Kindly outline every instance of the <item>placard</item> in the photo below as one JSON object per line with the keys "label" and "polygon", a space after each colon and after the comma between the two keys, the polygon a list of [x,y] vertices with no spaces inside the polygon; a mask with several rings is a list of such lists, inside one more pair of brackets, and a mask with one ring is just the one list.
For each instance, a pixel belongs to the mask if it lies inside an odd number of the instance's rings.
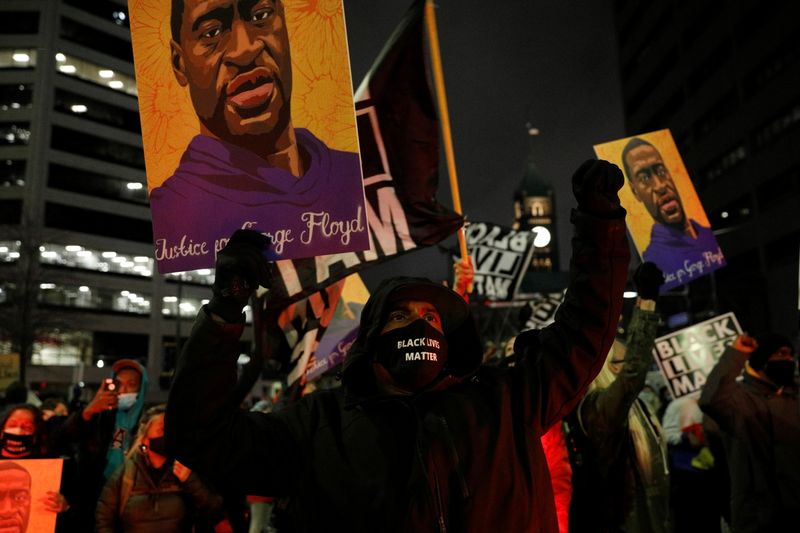
{"label": "placard", "polygon": [[63,459],[5,459],[0,461],[0,531],[27,533],[53,533],[55,529],[57,514],[46,509],[42,500],[46,497],[48,491],[59,493],[60,489]]}
{"label": "placard", "polygon": [[597,156],[619,166],[623,171],[626,181],[619,194],[621,204],[627,211],[626,224],[636,248],[643,260],[653,262],[664,272],[665,282],[661,289],[662,292],[690,282],[725,265],[725,259],[711,228],[704,210],[669,130],[665,129],[593,146]]}
{"label": "placard", "polygon": [[653,351],[657,364],[669,387],[674,399],[701,391],[707,377],[725,350],[742,332],[734,313],[727,313],[656,339]]}
{"label": "placard", "polygon": [[[213,267],[216,254],[238,227],[261,231],[273,241],[268,259],[286,259],[365,250],[369,242],[342,2],[309,3],[293,0],[249,2],[130,0],[131,30],[150,203],[152,211],[155,255],[160,273]],[[108,69],[109,83],[114,83],[114,72]]]}
{"label": "placard", "polygon": [[519,231],[488,222],[472,222],[466,228],[467,247],[474,267],[473,291],[478,300],[501,301],[509,301],[514,299],[524,274],[530,262],[535,234],[529,231]]}

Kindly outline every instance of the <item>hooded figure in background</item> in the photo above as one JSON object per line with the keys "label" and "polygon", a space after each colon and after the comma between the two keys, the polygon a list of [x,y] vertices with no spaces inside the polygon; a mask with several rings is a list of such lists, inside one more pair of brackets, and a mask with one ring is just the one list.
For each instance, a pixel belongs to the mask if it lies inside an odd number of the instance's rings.
{"label": "hooded figure in background", "polygon": [[466,303],[458,294],[429,280],[407,277],[390,278],[377,287],[362,311],[359,334],[346,358],[340,388],[315,392],[281,410],[266,414],[239,410],[230,399],[235,386],[239,339],[244,327],[242,309],[257,286],[269,284],[262,234],[238,230],[218,257],[212,300],[201,310],[179,361],[167,408],[166,433],[168,452],[192,469],[212,477],[212,482],[234,484],[250,494],[288,498],[288,514],[295,531],[534,531],[558,532],[550,480],[539,437],[573,408],[599,370],[613,340],[621,308],[629,258],[624,219],[617,192],[624,182],[620,169],[604,161],[586,161],[572,177],[578,207],[571,216],[575,229],[568,291],[551,327],[519,334],[514,345],[518,363],[512,368],[481,367],[482,344]]}
{"label": "hooded figure in background", "polygon": [[70,415],[63,427],[67,441],[77,449],[78,475],[80,481],[79,500],[76,504],[82,530],[91,531],[94,526],[94,512],[98,496],[107,479],[123,464],[125,454],[131,443],[141,415],[148,386],[147,370],[137,361],[130,359],[121,359],[112,364],[112,378],[104,380],[90,404]]}
{"label": "hooded figure in background", "polygon": [[[791,340],[781,335],[770,333],[753,338],[742,334],[725,351],[708,377],[699,401],[700,409],[718,424],[726,453],[731,485],[731,508],[732,530],[738,533],[784,530],[786,524],[795,523],[800,513],[800,403],[796,378],[797,362]],[[743,379],[736,381],[741,372]]]}

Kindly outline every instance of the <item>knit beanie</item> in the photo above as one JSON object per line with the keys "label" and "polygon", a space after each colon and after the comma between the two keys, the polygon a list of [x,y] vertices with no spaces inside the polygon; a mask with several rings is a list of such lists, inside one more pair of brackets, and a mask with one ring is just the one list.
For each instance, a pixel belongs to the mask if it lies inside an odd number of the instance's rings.
{"label": "knit beanie", "polygon": [[788,347],[792,350],[792,344],[789,338],[782,335],[774,333],[766,333],[755,338],[758,344],[758,348],[751,353],[749,360],[749,366],[755,370],[762,370],[770,356],[783,347]]}

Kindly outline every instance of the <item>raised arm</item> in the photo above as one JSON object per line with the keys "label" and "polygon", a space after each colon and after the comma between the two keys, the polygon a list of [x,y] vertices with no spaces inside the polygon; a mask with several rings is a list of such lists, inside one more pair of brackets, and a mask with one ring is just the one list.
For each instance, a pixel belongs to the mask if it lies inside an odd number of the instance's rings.
{"label": "raised arm", "polygon": [[604,435],[617,430],[625,424],[629,411],[645,384],[648,371],[651,365],[653,344],[656,337],[659,320],[658,314],[654,311],[659,290],[664,281],[663,273],[652,262],[645,262],[637,268],[634,279],[639,296],[629,324],[624,355],[614,352],[608,368],[617,374],[614,381],[605,388],[599,388],[589,393],[580,406],[579,419],[586,433],[591,437],[586,429],[591,427],[591,432],[598,435]]}
{"label": "raised arm", "polygon": [[295,411],[303,408],[298,406],[286,410],[279,415],[244,412],[230,402],[236,383],[236,363],[239,353],[238,344],[244,325],[241,311],[257,284],[268,284],[261,276],[263,241],[259,241],[260,234],[239,230],[218,257],[213,299],[199,313],[181,355],[169,396],[165,421],[165,436],[170,454],[192,469],[209,476],[212,481],[227,486],[233,484],[249,493],[268,494],[278,496],[287,494],[297,471],[302,453],[299,447],[301,424],[293,424]]}
{"label": "raised arm", "polygon": [[746,335],[740,335],[735,340],[732,346],[728,347],[710,373],[704,386],[698,403],[702,411],[711,417],[721,428],[729,430],[733,427],[736,414],[740,412],[739,407],[743,399],[742,394],[735,382],[750,355],[756,348],[755,339]]}
{"label": "raised arm", "polygon": [[539,435],[571,411],[601,367],[613,340],[621,310],[629,260],[629,250],[624,221],[625,212],[619,204],[617,193],[623,182],[622,173],[616,166],[604,161],[591,160],[584,163],[573,176],[573,189],[579,206],[570,216],[576,230],[573,237],[568,286],[564,301],[556,313],[555,322],[541,331],[524,332],[517,337],[514,350],[520,357],[520,362],[513,370],[513,386],[521,388],[525,421]]}

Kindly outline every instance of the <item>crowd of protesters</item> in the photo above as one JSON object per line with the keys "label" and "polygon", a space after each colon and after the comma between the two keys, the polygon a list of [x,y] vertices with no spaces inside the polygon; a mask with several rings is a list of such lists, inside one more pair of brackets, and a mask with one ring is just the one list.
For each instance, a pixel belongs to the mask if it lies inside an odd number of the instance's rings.
{"label": "crowd of protesters", "polygon": [[[242,311],[258,285],[268,285],[268,272],[261,256],[267,241],[258,232],[238,231],[218,257],[212,300],[201,310],[181,356],[167,405],[147,405],[148,373],[138,361],[122,358],[86,404],[52,396],[42,401],[20,383],[7,388],[0,432],[0,478],[25,459],[64,458],[60,490],[46,494],[40,508],[57,515],[58,532],[413,531],[675,532],[774,532],[800,517],[800,405],[798,401],[796,352],[790,339],[773,333],[738,337],[720,358],[701,393],[663,402],[646,381],[659,322],[657,303],[663,274],[651,263],[640,264],[633,277],[639,297],[623,332],[618,328],[629,265],[629,249],[617,193],[623,182],[620,170],[602,160],[583,164],[572,177],[576,201],[569,286],[552,325],[522,332],[503,343],[501,358],[484,349],[465,298],[471,270],[459,265],[454,290],[421,278],[391,278],[379,286],[363,309],[359,333],[340,372],[342,386],[279,402],[264,391],[258,402],[246,401],[265,361],[257,357],[237,372],[238,340],[244,327]],[[0,505],[1,521],[14,510]]]}

